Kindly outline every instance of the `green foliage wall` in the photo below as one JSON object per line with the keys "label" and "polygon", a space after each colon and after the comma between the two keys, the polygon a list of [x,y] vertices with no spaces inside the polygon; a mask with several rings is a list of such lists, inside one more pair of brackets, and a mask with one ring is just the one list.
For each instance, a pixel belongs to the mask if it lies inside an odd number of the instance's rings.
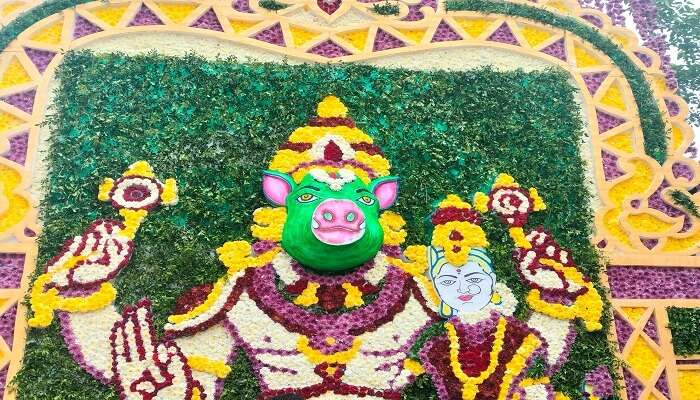
{"label": "green foliage wall", "polygon": [[[532,217],[532,225],[542,224],[552,231],[562,245],[571,248],[580,267],[597,281],[598,259],[588,240],[593,221],[579,148],[583,135],[580,117],[567,76],[559,72],[498,72],[488,69],[465,72],[421,72],[353,65],[329,66],[237,63],[234,59],[209,62],[196,57],[170,58],[151,56],[94,55],[84,52],[69,54],[57,74],[61,84],[48,122],[52,130],[42,213],[45,229],[40,241],[39,265],[43,265],[69,236],[79,234],[95,218],[115,218],[114,209],[96,200],[97,186],[103,177],[118,177],[130,163],[142,159],[150,162],[159,177],[175,177],[180,187],[180,201],[176,206],[151,213],[136,237],[136,251],[129,266],[116,279],[120,307],[146,296],[152,298],[156,325],[160,329],[179,295],[194,285],[212,282],[225,273],[213,250],[227,240],[250,239],[251,211],[266,204],[260,190],[261,174],[276,149],[296,127],[305,125],[322,96],[333,94],[345,101],[356,124],[372,136],[393,164],[392,173],[402,178],[399,200],[395,208],[408,221],[408,244],[428,243],[430,231],[428,217],[439,200],[451,192],[470,198],[475,191],[485,190],[498,172],[510,172],[523,185],[537,186],[549,209]],[[81,371],[69,357],[55,323],[48,329],[29,332],[24,367],[18,376],[19,399],[115,399],[116,395]],[[605,332],[585,333],[581,329],[569,361],[553,379],[556,388],[577,398],[585,372],[602,363],[613,364]],[[510,256],[513,247],[502,224],[488,217],[484,223],[499,278],[507,283],[522,301],[524,289],[515,273]],[[257,384],[244,357],[239,357],[225,385],[224,399],[253,399],[257,393]],[[424,399],[436,396],[426,376],[405,391],[405,398]],[[521,304],[519,316],[527,310]]]}
{"label": "green foliage wall", "polygon": [[700,354],[700,308],[692,308],[671,307],[667,308],[669,322],[669,327],[671,331],[674,351],[677,355],[687,355]]}

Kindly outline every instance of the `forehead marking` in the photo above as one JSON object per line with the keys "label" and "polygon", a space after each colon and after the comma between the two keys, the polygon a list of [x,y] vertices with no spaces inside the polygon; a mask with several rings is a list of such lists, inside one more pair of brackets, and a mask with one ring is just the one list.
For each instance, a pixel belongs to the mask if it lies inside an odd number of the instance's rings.
{"label": "forehead marking", "polygon": [[322,169],[318,169],[316,168],[309,171],[311,175],[316,181],[327,184],[330,190],[334,191],[338,191],[342,190],[343,186],[348,183],[355,181],[357,177],[353,171],[346,169],[340,169],[335,173],[335,177],[331,177],[329,173]]}

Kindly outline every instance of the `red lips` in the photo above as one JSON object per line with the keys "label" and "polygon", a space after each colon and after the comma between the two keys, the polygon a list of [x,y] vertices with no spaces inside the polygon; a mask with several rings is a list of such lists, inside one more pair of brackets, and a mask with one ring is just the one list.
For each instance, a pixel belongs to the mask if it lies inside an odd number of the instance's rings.
{"label": "red lips", "polygon": [[457,298],[461,301],[463,301],[465,302],[470,300],[474,297],[471,295],[461,295]]}

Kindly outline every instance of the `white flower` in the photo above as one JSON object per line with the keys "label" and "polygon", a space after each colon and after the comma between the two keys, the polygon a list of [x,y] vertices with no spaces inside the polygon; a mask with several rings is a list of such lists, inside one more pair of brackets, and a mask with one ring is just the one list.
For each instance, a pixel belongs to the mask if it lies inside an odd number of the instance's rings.
{"label": "white flower", "polygon": [[110,197],[114,204],[121,208],[134,209],[150,209],[160,203],[160,194],[162,190],[162,185],[154,179],[150,178],[136,177],[129,176],[118,179],[115,183]]}
{"label": "white flower", "polygon": [[331,177],[328,172],[322,169],[315,168],[309,172],[315,180],[319,182],[328,184],[329,188],[334,191],[340,191],[345,184],[352,182],[356,179],[356,175],[353,171],[346,169],[342,169],[338,170],[335,177]]}

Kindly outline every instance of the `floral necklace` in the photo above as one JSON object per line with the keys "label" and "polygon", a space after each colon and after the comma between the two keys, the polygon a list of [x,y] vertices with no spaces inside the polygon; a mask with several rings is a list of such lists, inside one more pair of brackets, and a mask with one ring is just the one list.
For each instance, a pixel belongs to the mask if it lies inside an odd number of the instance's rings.
{"label": "floral necklace", "polygon": [[272,265],[277,276],[277,288],[284,296],[288,300],[299,306],[315,310],[320,313],[324,312],[329,313],[339,311],[344,311],[363,306],[380,290],[387,272],[387,258],[381,251],[374,259],[352,272],[338,276],[327,276],[314,274],[306,270],[293,260],[285,253],[281,253],[273,259]]}
{"label": "floral necklace", "polygon": [[[283,283],[294,277],[290,271],[299,274],[298,270],[279,269],[280,259],[283,263],[286,256],[276,257],[277,261],[265,267],[254,269],[248,293],[258,307],[275,321],[283,325],[287,330],[301,334],[307,337],[312,348],[334,353],[352,348],[356,337],[364,333],[373,331],[402,311],[411,293],[410,276],[398,268],[385,265],[386,272],[382,275],[374,269],[375,263],[371,263],[346,276],[351,277],[357,274],[368,276],[367,280],[383,277],[384,283],[376,294],[376,299],[363,307],[354,308],[344,313],[328,314],[315,313],[302,306],[289,301],[278,291],[275,282],[278,277]],[[324,278],[334,280],[340,277],[318,277],[323,283],[328,282]]]}
{"label": "floral necklace", "polygon": [[455,376],[462,384],[462,400],[473,400],[478,392],[478,386],[494,373],[498,365],[498,356],[503,347],[504,340],[507,323],[507,320],[501,316],[497,322],[491,351],[489,355],[489,362],[485,369],[476,376],[469,376],[463,369],[459,359],[460,344],[456,326],[451,322],[446,322],[445,326],[450,344],[450,365]]}

